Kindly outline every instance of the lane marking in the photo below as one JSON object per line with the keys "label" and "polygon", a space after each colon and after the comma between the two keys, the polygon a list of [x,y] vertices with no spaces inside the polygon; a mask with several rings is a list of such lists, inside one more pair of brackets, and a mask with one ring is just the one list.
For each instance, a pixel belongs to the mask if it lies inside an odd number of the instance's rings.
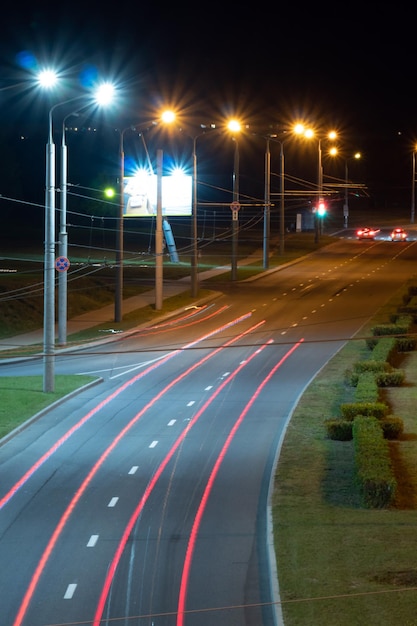
{"label": "lane marking", "polygon": [[87,544],[87,547],[94,547],[98,541],[99,535],[91,535],[91,536]]}
{"label": "lane marking", "polygon": [[109,501],[108,507],[115,507],[117,503],[119,498],[117,497],[113,497],[112,499],[111,497],[110,503]]}
{"label": "lane marking", "polygon": [[135,474],[137,472],[138,468],[138,466],[131,466],[133,467],[129,470],[128,474],[131,475]]}
{"label": "lane marking", "polygon": [[75,592],[77,585],[78,584],[73,583],[71,584],[69,584],[66,591],[64,595],[64,599],[72,599],[73,596]]}
{"label": "lane marking", "polygon": [[153,448],[157,446],[156,445],[158,444],[158,441],[155,440],[150,444],[149,448]]}

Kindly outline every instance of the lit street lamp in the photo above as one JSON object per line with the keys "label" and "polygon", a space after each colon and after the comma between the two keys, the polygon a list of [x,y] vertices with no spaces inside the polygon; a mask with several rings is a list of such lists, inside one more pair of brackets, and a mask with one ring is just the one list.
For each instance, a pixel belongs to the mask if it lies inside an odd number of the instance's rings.
{"label": "lit street lamp", "polygon": [[[43,347],[44,370],[43,387],[44,392],[54,392],[55,332],[55,213],[55,193],[56,189],[55,172],[56,168],[55,147],[53,140],[53,113],[56,108],[86,97],[86,93],[51,106],[49,111],[48,120],[48,139],[46,147],[46,169],[45,192],[45,232],[44,255],[44,314]],[[106,83],[99,88],[95,99],[96,103],[105,103],[109,101],[111,86]]]}
{"label": "lit street lamp", "polygon": [[[129,130],[140,132],[156,127],[159,121],[144,124],[140,129],[136,125],[131,125],[120,131],[119,149],[120,169],[119,192],[119,207],[116,248],[116,269],[117,267],[115,298],[115,312],[114,316],[115,322],[121,322],[123,318],[123,284],[124,240],[124,189],[125,167],[124,140],[125,133]],[[161,251],[161,260],[156,259],[156,281],[157,285],[156,292],[156,297],[160,309],[159,302],[160,298],[159,294],[161,289],[159,285],[160,278],[160,272],[159,261],[162,261],[162,250],[163,238],[160,243]],[[173,123],[176,114],[169,110],[165,110],[159,119],[166,124]],[[157,236],[159,246],[159,232]],[[160,225],[162,231],[162,221]]]}
{"label": "lit street lamp", "polygon": [[[318,168],[317,199],[314,216],[315,226],[315,243],[319,243],[320,223],[319,213],[323,203],[323,176],[322,153],[322,147],[321,143],[323,139],[335,140],[337,136],[336,131],[331,131],[323,137],[318,137]],[[311,129],[304,129],[303,125],[299,125],[295,128],[295,132],[304,136],[308,139],[314,138],[317,134]],[[334,149],[333,155],[336,150]]]}
{"label": "lit street lamp", "polygon": [[411,212],[410,223],[413,224],[415,219],[415,194],[416,172],[416,152],[417,146],[415,146],[412,153],[412,175],[411,198]]}
{"label": "lit street lamp", "polygon": [[239,199],[239,175],[240,161],[238,140],[235,134],[240,132],[241,126],[239,122],[235,120],[231,120],[228,124],[228,128],[233,134],[233,138],[235,142],[233,177],[233,204],[236,208],[232,210],[232,247],[231,270],[231,280],[234,281],[237,279],[237,256],[238,220],[238,214],[240,206]]}
{"label": "lit street lamp", "polygon": [[[345,161],[345,184],[344,205],[343,209],[344,223],[344,228],[348,228],[349,207],[349,203],[348,198],[349,194],[348,192],[349,188],[348,167],[348,158]],[[358,152],[353,155],[352,158],[357,160],[361,158],[361,154]]]}
{"label": "lit street lamp", "polygon": [[264,220],[263,243],[263,268],[268,270],[269,264],[270,231],[270,209],[271,199],[270,192],[271,168],[270,137],[266,138],[265,162],[264,173],[265,177],[264,184]]}
{"label": "lit street lamp", "polygon": [[[60,187],[60,219],[59,242],[59,254],[62,259],[66,259],[68,255],[67,211],[67,191],[68,153],[65,136],[66,120],[70,117],[77,116],[78,112],[74,111],[64,117],[62,125],[61,160],[60,161],[61,168]],[[58,345],[65,345],[67,340],[67,271],[60,271],[58,278]]]}

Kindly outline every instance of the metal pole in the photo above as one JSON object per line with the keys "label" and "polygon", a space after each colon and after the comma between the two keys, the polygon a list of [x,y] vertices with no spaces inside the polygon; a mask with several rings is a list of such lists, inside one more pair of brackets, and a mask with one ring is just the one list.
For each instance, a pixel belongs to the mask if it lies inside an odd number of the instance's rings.
{"label": "metal pole", "polygon": [[264,203],[264,233],[263,256],[263,268],[268,270],[269,264],[270,231],[270,184],[271,170],[270,139],[266,138],[265,165],[265,180]]}
{"label": "metal pole", "polygon": [[121,322],[123,318],[123,261],[124,226],[123,220],[124,210],[124,133],[126,129],[120,132],[119,152],[120,164],[119,197],[119,210],[117,231],[116,254],[116,281],[115,304],[115,322]]}
{"label": "metal pole", "polygon": [[[232,252],[231,275],[231,280],[234,281],[237,279],[237,247],[238,227],[238,211],[233,211],[232,228]],[[239,149],[237,140],[235,137],[234,167],[233,176],[233,201],[239,202]]]}
{"label": "metal pole", "polygon": [[[64,118],[62,125],[61,158],[60,202],[60,223],[59,246],[59,255],[64,258],[68,258],[68,243],[67,220],[67,196],[68,156],[68,151],[66,143],[65,126],[66,121],[69,117],[78,116],[78,112],[72,112]],[[58,277],[58,341],[59,345],[66,345],[67,341],[67,271],[61,271]]]}
{"label": "metal pole", "polygon": [[156,310],[162,309],[163,301],[163,241],[162,218],[162,184],[163,162],[163,151],[159,149],[157,152],[157,211],[156,222],[155,245],[155,306]]}
{"label": "metal pole", "polygon": [[348,202],[348,164],[346,159],[345,162],[345,196],[343,212],[344,218],[344,228],[347,228],[348,226],[349,207]]}
{"label": "metal pole", "polygon": [[[67,147],[65,141],[65,120],[64,118],[62,130],[61,157],[61,170],[60,193],[60,223],[59,246],[59,253],[61,257],[67,257],[68,251],[68,242],[66,221],[67,195]],[[58,341],[59,345],[65,345],[67,332],[67,271],[61,271],[58,276]]]}
{"label": "metal pole", "polygon": [[315,243],[319,243],[319,209],[322,198],[323,177],[322,160],[321,139],[319,139],[318,144],[318,195],[317,204],[315,212]]}
{"label": "metal pole", "polygon": [[193,191],[192,214],[192,242],[193,246],[191,264],[191,293],[192,297],[196,297],[198,293],[198,261],[197,238],[197,162],[196,143],[197,137],[193,137]]}
{"label": "metal pole", "polygon": [[280,232],[280,237],[279,248],[281,257],[284,253],[285,237],[285,179],[284,152],[284,142],[280,142]]}
{"label": "metal pole", "polygon": [[416,155],[415,151],[413,151],[412,158],[412,178],[411,199],[411,216],[410,221],[413,225],[414,222],[415,216],[415,189],[416,167]]}
{"label": "metal pole", "polygon": [[46,171],[45,204],[45,231],[44,254],[44,318],[43,341],[43,361],[44,365],[43,392],[54,392],[55,332],[55,146],[53,142],[52,117],[53,106],[49,112],[49,125],[48,140],[46,148]]}

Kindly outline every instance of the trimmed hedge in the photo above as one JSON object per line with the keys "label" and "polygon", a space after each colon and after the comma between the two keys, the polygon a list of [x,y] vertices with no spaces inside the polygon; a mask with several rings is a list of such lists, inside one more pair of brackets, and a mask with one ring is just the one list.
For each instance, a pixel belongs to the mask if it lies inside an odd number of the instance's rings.
{"label": "trimmed hedge", "polygon": [[394,354],[396,350],[396,341],[394,337],[381,337],[374,346],[372,350],[372,360],[377,362],[382,361],[389,363],[391,358]]}
{"label": "trimmed hedge", "polygon": [[325,425],[327,433],[328,438],[333,440],[344,441],[348,441],[352,440],[352,429],[353,421],[345,420],[338,418],[334,418],[325,420]]}
{"label": "trimmed hedge", "polygon": [[348,420],[352,420],[359,415],[367,417],[373,417],[379,420],[382,419],[388,415],[389,407],[385,403],[379,402],[354,402],[352,403],[343,403],[340,407],[342,418]]}
{"label": "trimmed hedge", "polygon": [[392,416],[388,416],[380,420],[380,424],[383,431],[383,434],[386,439],[393,440],[398,439],[402,434],[404,430],[404,424],[403,420],[399,417]]}
{"label": "trimmed hedge", "polygon": [[384,436],[379,420],[375,418],[358,415],[354,420],[352,430],[355,453],[356,478],[365,504],[368,508],[387,508],[394,501],[397,485],[392,469],[388,443]]}
{"label": "trimmed hedge", "polygon": [[379,396],[379,391],[378,386],[376,382],[375,374],[371,371],[365,372],[359,377],[355,392],[355,402],[361,402],[374,403],[378,402]]}
{"label": "trimmed hedge", "polygon": [[390,372],[382,372],[375,375],[375,381],[378,387],[400,386],[404,383],[405,379],[405,372],[399,369],[395,369]]}

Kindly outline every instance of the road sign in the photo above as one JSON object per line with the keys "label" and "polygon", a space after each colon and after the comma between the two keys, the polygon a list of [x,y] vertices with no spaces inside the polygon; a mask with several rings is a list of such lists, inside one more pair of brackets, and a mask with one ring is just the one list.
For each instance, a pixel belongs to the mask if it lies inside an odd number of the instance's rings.
{"label": "road sign", "polygon": [[70,262],[69,262],[68,258],[62,256],[57,258],[55,262],[55,266],[56,270],[60,272],[64,272],[68,270],[70,266]]}
{"label": "road sign", "polygon": [[239,211],[239,210],[241,207],[240,203],[237,201],[233,201],[230,205],[230,209],[233,211]]}

